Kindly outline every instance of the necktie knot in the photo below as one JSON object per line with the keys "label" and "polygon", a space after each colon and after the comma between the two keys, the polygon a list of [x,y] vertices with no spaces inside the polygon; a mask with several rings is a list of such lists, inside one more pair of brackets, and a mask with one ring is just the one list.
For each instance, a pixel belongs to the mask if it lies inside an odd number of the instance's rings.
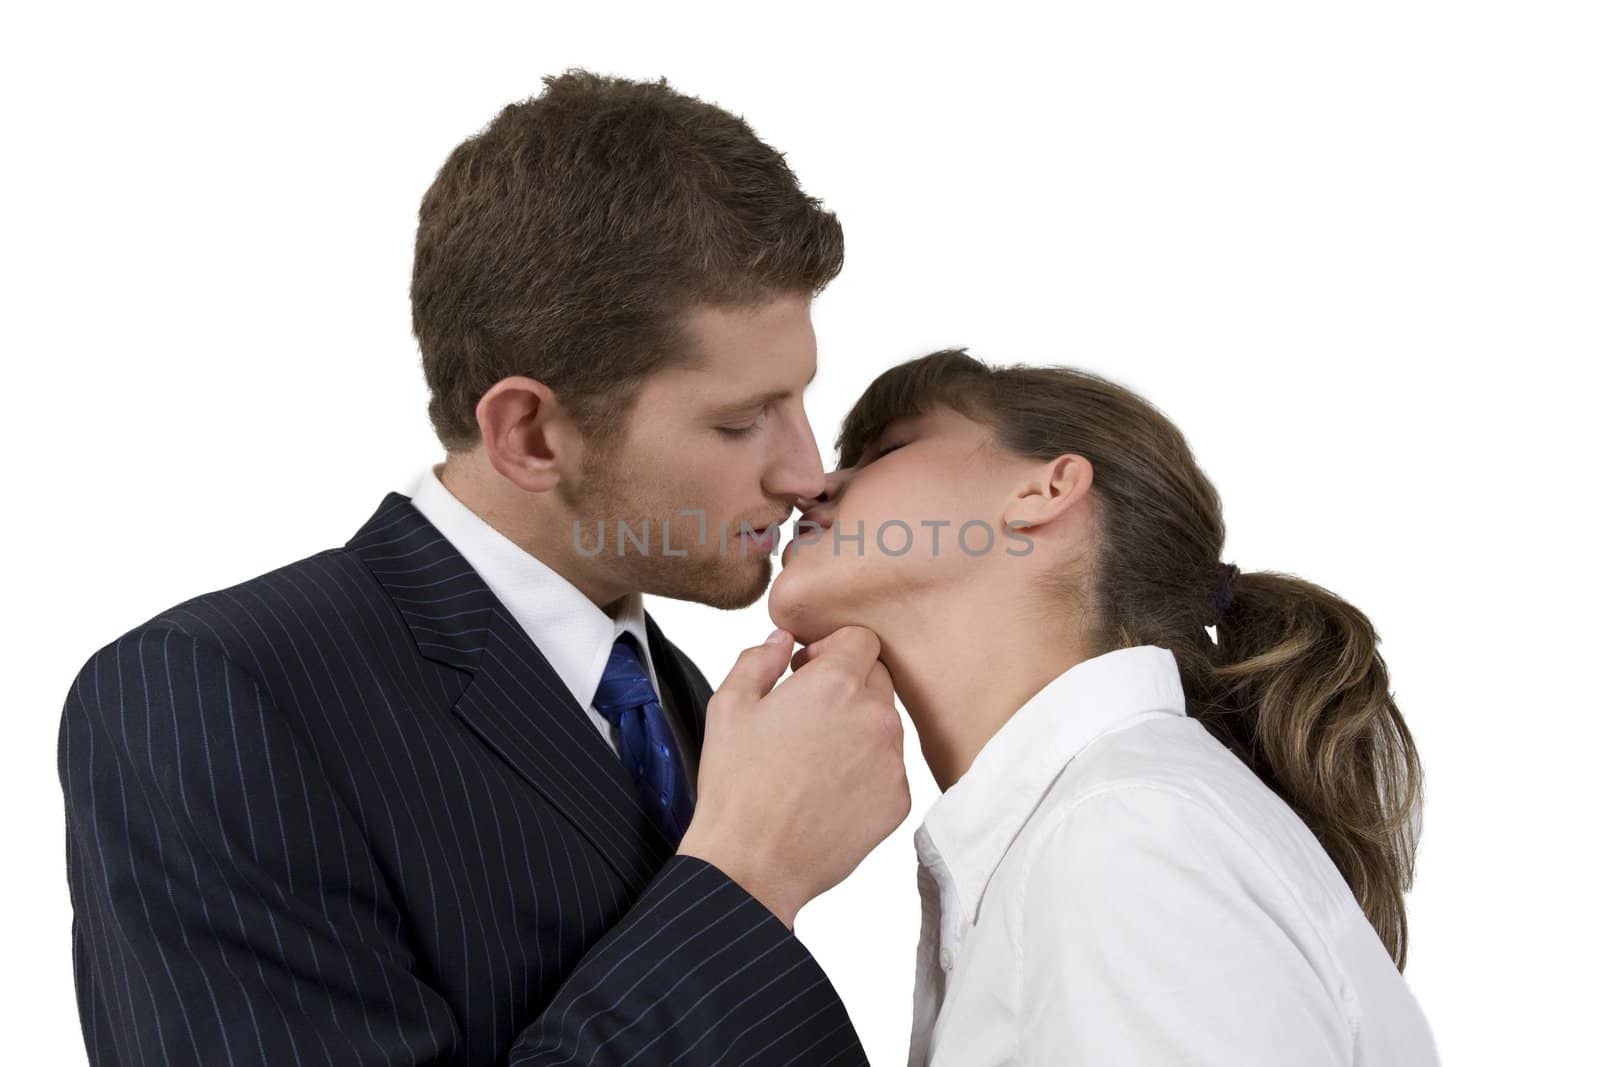
{"label": "necktie knot", "polygon": [[616,639],[594,698],[594,706],[615,728],[624,713],[642,708],[645,703],[659,700],[638,653],[636,644],[631,635],[625,634]]}

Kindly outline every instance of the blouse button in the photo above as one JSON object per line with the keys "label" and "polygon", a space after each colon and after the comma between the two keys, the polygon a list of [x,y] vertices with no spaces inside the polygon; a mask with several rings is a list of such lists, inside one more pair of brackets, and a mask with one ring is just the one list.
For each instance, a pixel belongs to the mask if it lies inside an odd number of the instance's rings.
{"label": "blouse button", "polygon": [[942,969],[947,972],[953,969],[955,962],[955,956],[953,952],[950,948],[946,947],[940,949],[939,958],[939,962]]}

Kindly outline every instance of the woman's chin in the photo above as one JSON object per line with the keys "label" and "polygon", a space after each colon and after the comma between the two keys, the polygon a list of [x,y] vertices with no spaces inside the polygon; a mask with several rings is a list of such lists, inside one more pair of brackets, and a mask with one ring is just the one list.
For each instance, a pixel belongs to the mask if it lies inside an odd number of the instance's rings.
{"label": "woman's chin", "polygon": [[779,574],[769,590],[767,604],[770,618],[773,624],[790,632],[799,644],[807,644],[820,639],[842,624],[829,625],[829,620],[834,614],[825,599],[818,596],[818,590],[811,588],[804,575],[788,569]]}

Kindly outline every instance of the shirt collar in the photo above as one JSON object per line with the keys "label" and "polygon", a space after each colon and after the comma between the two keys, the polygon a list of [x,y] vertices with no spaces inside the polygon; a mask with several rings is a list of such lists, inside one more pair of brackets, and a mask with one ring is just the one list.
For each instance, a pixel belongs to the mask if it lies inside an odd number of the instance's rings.
{"label": "shirt collar", "polygon": [[1076,755],[1097,738],[1155,715],[1185,715],[1184,693],[1175,657],[1165,648],[1144,645],[1110,651],[1081,662],[1060,674],[1019,708],[981,750],[966,773],[934,804],[914,838],[922,866],[947,869],[967,923],[975,923],[982,897],[1000,861],[1053,782]]}
{"label": "shirt collar", "polygon": [[421,474],[411,502],[457,550],[522,627],[582,707],[591,705],[616,639],[625,633],[634,635],[642,662],[657,692],[661,693],[650,656],[642,594],[635,592],[626,595],[618,604],[613,618],[556,571],[497,531],[458,499],[440,482],[436,465]]}

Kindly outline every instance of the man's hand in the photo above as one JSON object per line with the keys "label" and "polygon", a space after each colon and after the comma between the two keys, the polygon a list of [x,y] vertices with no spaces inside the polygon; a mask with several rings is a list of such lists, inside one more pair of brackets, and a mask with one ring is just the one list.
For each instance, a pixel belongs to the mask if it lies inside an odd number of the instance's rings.
{"label": "man's hand", "polygon": [[879,660],[880,640],[867,628],[843,627],[795,655],[795,674],[773,689],[789,663],[793,637],[780,629],[765,644],[744,650],[709,703],[698,777],[696,812],[678,850],[717,866],[792,928],[800,907],[844,879],[910,812],[910,797],[903,756],[903,732],[887,668]]}

